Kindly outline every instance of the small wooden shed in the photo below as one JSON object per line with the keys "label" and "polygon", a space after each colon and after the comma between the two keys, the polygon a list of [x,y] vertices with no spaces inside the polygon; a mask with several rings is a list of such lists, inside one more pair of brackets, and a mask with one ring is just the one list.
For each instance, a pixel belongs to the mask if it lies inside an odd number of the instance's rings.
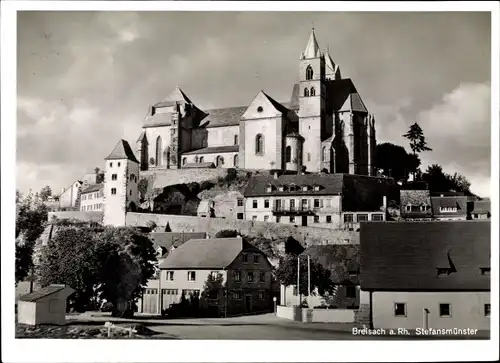
{"label": "small wooden shed", "polygon": [[18,324],[37,325],[43,324],[60,325],[65,325],[66,319],[66,303],[67,299],[75,290],[65,285],[53,284],[34,292],[21,296],[18,302]]}

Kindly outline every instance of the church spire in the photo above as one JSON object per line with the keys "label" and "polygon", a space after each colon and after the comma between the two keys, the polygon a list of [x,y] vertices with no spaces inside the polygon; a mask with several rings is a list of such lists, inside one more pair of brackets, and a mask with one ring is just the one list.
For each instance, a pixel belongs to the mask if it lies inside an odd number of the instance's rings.
{"label": "church spire", "polygon": [[339,66],[334,63],[330,55],[329,51],[329,47],[328,46],[325,52],[325,75],[330,77],[334,79],[341,79],[340,69]]}
{"label": "church spire", "polygon": [[302,59],[319,58],[321,55],[320,49],[316,39],[314,29],[314,25],[313,25],[308,42],[306,46],[305,50],[302,55]]}

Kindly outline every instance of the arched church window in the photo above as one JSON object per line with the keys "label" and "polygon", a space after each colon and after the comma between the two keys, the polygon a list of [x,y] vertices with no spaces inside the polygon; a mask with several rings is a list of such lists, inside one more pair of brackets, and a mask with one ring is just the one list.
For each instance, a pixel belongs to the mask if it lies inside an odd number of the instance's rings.
{"label": "arched church window", "polygon": [[315,96],[315,88],[313,87],[311,87],[310,94],[310,96]]}
{"label": "arched church window", "polygon": [[234,135],[234,145],[238,145],[238,135]]}
{"label": "arched church window", "polygon": [[264,152],[264,138],[262,134],[258,134],[256,137],[256,141],[255,150],[256,154],[263,154]]}
{"label": "arched church window", "polygon": [[308,88],[305,88],[304,91],[304,97],[309,97],[309,92]]}
{"label": "arched church window", "polygon": [[309,65],[306,69],[306,80],[312,80],[313,78],[314,73],[312,67]]}
{"label": "arched church window", "polygon": [[234,167],[236,167],[237,169],[239,161],[238,155],[234,155],[234,164],[233,162]]}
{"label": "arched church window", "polygon": [[285,150],[285,158],[286,162],[291,162],[291,146],[287,146]]}
{"label": "arched church window", "polygon": [[203,163],[204,162],[204,158],[202,155],[199,159],[199,163]]}
{"label": "arched church window", "polygon": [[324,147],[322,149],[322,161],[326,161],[327,159],[327,149],[328,148]]}
{"label": "arched church window", "polygon": [[187,163],[187,159],[185,156],[182,160],[182,165],[185,165]]}
{"label": "arched church window", "polygon": [[161,165],[162,151],[162,141],[161,136],[158,136],[156,142],[156,166],[157,166]]}

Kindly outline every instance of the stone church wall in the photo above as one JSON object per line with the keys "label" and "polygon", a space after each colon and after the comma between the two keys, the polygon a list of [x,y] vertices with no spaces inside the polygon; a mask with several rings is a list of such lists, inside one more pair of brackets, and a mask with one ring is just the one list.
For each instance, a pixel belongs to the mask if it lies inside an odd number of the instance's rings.
{"label": "stone church wall", "polygon": [[192,182],[196,182],[200,183],[207,180],[215,180],[219,177],[225,177],[227,174],[227,169],[219,168],[214,169],[176,169],[157,171],[140,171],[140,178],[147,178],[152,176],[154,181],[154,188],[163,188],[170,185],[183,184],[187,184]]}

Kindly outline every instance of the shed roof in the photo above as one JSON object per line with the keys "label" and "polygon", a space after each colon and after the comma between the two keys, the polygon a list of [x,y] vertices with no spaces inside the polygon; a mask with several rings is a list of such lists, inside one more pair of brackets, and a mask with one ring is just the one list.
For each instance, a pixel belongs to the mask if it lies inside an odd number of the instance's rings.
{"label": "shed roof", "polygon": [[19,300],[21,301],[30,302],[34,302],[42,298],[46,297],[63,290],[68,288],[68,292],[71,291],[75,291],[65,285],[56,284],[52,284],[52,285],[47,286],[31,293],[21,296]]}
{"label": "shed roof", "polygon": [[[361,288],[365,290],[424,291],[448,291],[477,290],[488,291],[490,287],[490,278],[481,274],[481,268],[490,268],[490,257],[491,225],[489,221],[444,221],[442,222],[372,222],[362,223],[360,233],[361,263]],[[449,268],[448,252],[457,272],[437,277],[437,268]]]}

